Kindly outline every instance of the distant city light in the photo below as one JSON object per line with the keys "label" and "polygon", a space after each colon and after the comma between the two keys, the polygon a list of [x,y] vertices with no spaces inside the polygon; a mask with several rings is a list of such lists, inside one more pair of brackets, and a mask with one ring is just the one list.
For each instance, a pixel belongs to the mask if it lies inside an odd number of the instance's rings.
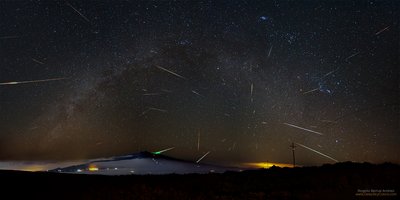
{"label": "distant city light", "polygon": [[98,171],[99,170],[97,166],[93,164],[89,164],[88,170],[91,171]]}
{"label": "distant city light", "polygon": [[100,170],[96,167],[89,167],[89,169],[88,167],[89,171],[96,171]]}

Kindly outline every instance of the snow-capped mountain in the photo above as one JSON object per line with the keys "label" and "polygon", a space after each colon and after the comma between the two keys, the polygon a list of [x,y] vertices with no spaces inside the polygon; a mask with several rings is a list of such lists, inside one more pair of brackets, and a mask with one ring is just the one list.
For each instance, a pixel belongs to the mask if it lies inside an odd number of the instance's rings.
{"label": "snow-capped mountain", "polygon": [[207,173],[221,173],[228,170],[235,171],[239,171],[239,168],[234,168],[211,165],[182,160],[155,153],[145,151],[140,153],[95,160],[83,164],[49,170],[52,172],[66,173],[83,174],[119,175],[138,174],[170,174]]}

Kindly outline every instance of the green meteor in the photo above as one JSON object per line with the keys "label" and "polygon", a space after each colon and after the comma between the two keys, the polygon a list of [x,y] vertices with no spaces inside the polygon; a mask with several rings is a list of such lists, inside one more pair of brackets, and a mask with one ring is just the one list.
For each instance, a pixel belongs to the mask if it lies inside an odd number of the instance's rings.
{"label": "green meteor", "polygon": [[152,152],[153,154],[158,155],[164,152],[174,149],[176,147],[170,147],[172,148],[168,148],[163,150]]}

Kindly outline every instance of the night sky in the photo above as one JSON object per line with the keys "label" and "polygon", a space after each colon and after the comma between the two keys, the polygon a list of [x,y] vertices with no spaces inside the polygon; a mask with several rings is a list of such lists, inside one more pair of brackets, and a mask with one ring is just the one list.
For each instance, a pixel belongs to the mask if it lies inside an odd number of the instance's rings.
{"label": "night sky", "polygon": [[335,162],[300,145],[306,146],[340,161],[374,162],[400,162],[399,147],[399,1],[391,1],[230,1],[22,1],[0,1],[0,160],[69,160],[121,155],[146,150],[153,151],[174,147],[167,155],[184,159],[195,160],[210,150],[210,154],[203,160],[213,163],[232,163],[265,161],[285,163],[292,163],[291,142],[297,143],[296,159],[299,164],[314,165]]}

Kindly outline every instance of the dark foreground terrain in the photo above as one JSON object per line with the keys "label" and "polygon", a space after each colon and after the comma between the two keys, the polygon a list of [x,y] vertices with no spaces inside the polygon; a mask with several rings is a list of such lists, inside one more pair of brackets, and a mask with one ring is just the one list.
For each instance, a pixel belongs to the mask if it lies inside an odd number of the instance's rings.
{"label": "dark foreground terrain", "polygon": [[333,165],[325,165],[321,167],[287,168],[273,168],[265,170],[258,170],[239,172],[227,172],[223,174],[210,174],[202,175],[198,174],[182,175],[154,175],[108,176],[63,174],[44,172],[32,172],[0,171],[1,191],[0,199],[397,199],[400,186],[400,166],[391,164],[372,165],[372,164],[341,163]]}

